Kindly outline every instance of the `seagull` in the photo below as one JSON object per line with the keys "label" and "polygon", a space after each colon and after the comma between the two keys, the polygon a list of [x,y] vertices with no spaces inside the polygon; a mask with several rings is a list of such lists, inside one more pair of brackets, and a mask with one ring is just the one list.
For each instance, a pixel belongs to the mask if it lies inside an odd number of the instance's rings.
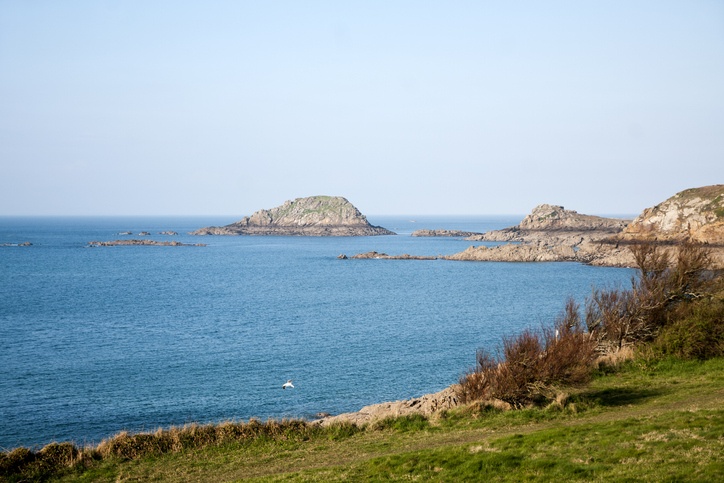
{"label": "seagull", "polygon": [[293,383],[292,385],[292,380],[288,380],[285,384],[282,385],[282,389],[290,388],[294,388]]}

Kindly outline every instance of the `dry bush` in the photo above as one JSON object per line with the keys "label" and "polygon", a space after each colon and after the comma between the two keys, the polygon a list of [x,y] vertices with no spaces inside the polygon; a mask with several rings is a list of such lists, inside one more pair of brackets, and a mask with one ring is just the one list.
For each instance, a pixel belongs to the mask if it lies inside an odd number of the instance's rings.
{"label": "dry bush", "polygon": [[50,467],[56,468],[69,467],[73,466],[79,459],[81,453],[76,446],[68,442],[62,443],[52,443],[47,445],[40,450],[37,455],[37,459],[42,461]]}
{"label": "dry bush", "polygon": [[125,432],[120,433],[109,439],[103,441],[97,448],[97,450],[103,458],[115,457],[129,460],[138,459],[149,456],[155,456],[170,452],[172,447],[170,438],[165,438],[163,430],[155,434],[146,433],[132,434]]}
{"label": "dry bush", "polygon": [[36,455],[34,452],[27,448],[19,447],[21,448],[16,448],[9,452],[4,452],[0,453],[0,476],[8,476],[22,473],[24,469],[35,461]]}
{"label": "dry bush", "polygon": [[705,246],[686,241],[669,250],[650,241],[630,246],[638,268],[638,276],[631,280],[631,289],[595,289],[586,304],[586,324],[589,331],[595,334],[599,352],[603,353],[620,350],[625,347],[654,340],[672,318],[672,314],[682,305],[701,297],[709,279],[710,253]]}
{"label": "dry bush", "polygon": [[615,369],[622,365],[625,362],[634,359],[636,355],[636,353],[632,347],[628,346],[621,348],[613,349],[599,354],[595,360],[594,365],[597,369],[606,371]]}
{"label": "dry bush", "polygon": [[294,439],[299,440],[308,439],[313,431],[312,426],[301,420],[268,421],[263,423],[255,418],[246,423],[227,422],[216,425],[189,424],[182,427],[172,427],[166,430],[160,428],[154,433],[145,433],[131,434],[123,432],[101,442],[95,450],[102,458],[116,457],[129,460],[172,452],[178,452],[188,449],[208,447],[233,442],[248,442],[260,439],[285,440]]}
{"label": "dry bush", "polygon": [[557,319],[553,327],[544,328],[539,334],[527,329],[517,336],[503,339],[502,353],[497,358],[485,351],[479,351],[477,355],[476,368],[461,378],[459,397],[463,403],[481,400],[497,399],[509,404],[513,407],[522,407],[554,398],[560,386],[577,385],[589,381],[595,353],[596,342],[590,335],[583,331],[579,307],[570,299],[562,316]]}

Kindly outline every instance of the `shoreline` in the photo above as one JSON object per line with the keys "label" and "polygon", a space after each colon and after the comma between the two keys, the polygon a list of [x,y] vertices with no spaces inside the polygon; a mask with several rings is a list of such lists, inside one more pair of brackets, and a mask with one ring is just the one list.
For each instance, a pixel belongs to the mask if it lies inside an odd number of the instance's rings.
{"label": "shoreline", "polygon": [[324,427],[340,423],[351,423],[360,426],[376,422],[391,417],[399,417],[417,414],[428,416],[441,411],[452,409],[460,405],[457,396],[457,383],[435,393],[426,394],[419,397],[402,400],[372,404],[361,408],[357,411],[322,417],[309,423],[318,424]]}

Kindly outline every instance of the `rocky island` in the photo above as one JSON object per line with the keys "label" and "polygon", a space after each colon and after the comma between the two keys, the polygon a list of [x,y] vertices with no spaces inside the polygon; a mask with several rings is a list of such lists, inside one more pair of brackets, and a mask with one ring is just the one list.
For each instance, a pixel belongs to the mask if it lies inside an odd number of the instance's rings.
{"label": "rocky island", "polygon": [[269,210],[263,209],[256,212],[250,217],[245,217],[239,221],[225,226],[200,228],[190,234],[196,235],[260,235],[293,236],[361,236],[394,235],[395,233],[382,227],[371,225],[363,214],[347,200],[343,197],[321,196],[313,196],[287,201],[280,206]]}

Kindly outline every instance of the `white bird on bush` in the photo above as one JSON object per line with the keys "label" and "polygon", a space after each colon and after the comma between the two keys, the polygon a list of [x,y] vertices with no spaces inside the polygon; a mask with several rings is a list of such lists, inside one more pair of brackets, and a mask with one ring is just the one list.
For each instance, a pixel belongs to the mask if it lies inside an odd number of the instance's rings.
{"label": "white bird on bush", "polygon": [[293,383],[292,385],[292,380],[288,380],[287,382],[282,385],[282,389],[290,388],[294,388]]}

